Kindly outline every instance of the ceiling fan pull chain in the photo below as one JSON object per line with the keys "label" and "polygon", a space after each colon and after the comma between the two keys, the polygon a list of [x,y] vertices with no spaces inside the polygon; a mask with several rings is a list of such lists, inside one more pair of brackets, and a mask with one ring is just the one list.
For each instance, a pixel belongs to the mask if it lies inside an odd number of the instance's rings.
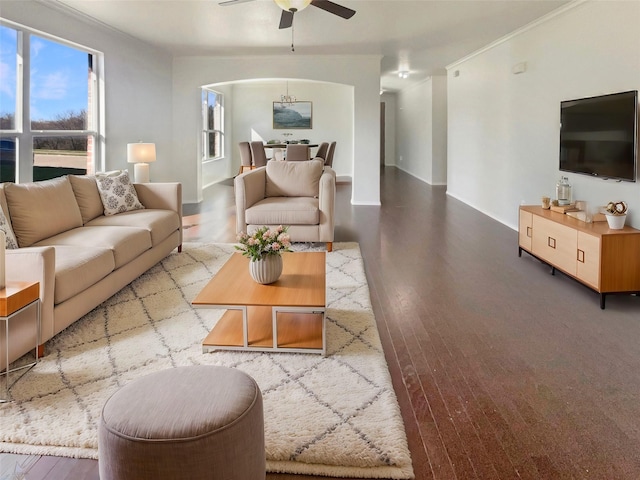
{"label": "ceiling fan pull chain", "polygon": [[292,38],[291,51],[294,52],[295,52],[294,43],[294,26],[292,22],[291,30],[292,34]]}

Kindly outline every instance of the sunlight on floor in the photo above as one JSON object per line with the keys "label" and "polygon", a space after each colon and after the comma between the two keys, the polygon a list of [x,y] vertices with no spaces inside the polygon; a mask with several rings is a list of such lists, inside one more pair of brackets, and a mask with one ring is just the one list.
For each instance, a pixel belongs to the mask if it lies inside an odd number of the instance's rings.
{"label": "sunlight on floor", "polygon": [[21,480],[26,478],[26,474],[41,457],[34,455],[27,455],[29,456],[3,453],[0,456],[0,480]]}

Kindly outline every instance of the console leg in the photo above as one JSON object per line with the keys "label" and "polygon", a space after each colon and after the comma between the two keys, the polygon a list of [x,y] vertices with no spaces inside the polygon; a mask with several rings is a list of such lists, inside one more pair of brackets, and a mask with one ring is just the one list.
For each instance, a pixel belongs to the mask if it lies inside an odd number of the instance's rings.
{"label": "console leg", "polygon": [[605,301],[606,295],[605,293],[601,293],[600,296],[600,308],[604,310],[605,308]]}
{"label": "console leg", "polygon": [[522,255],[522,249],[520,246],[518,249],[518,256],[521,257]]}
{"label": "console leg", "polygon": [[555,267],[552,266],[551,271],[551,275],[555,275],[556,270]]}
{"label": "console leg", "polygon": [[44,344],[42,344],[38,346],[37,352],[38,358],[41,358],[45,356],[45,348]]}

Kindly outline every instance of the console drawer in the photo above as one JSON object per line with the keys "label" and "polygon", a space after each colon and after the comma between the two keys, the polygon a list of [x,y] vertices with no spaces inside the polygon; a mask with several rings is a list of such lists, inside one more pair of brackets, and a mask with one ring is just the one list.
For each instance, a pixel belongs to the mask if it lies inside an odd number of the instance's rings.
{"label": "console drawer", "polygon": [[538,216],[534,216],[533,223],[532,251],[535,255],[562,270],[570,274],[575,276],[577,272],[577,231],[573,229]]}

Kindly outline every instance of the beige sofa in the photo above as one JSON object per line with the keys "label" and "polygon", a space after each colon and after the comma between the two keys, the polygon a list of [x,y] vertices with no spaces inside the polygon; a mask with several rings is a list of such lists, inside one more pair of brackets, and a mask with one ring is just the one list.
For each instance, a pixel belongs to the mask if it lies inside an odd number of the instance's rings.
{"label": "beige sofa", "polygon": [[[132,185],[142,208],[104,216],[105,209],[95,176],[66,176],[47,181],[21,184],[5,183],[0,185],[0,205],[15,235],[19,248],[6,250],[6,281],[39,281],[41,305],[41,345],[127,285],[182,244],[182,200],[181,183],[150,183]],[[34,348],[33,321],[17,319],[11,322],[9,357],[11,362]],[[0,342],[0,368],[4,368],[5,359],[4,342]]]}
{"label": "beige sofa", "polygon": [[330,167],[325,167],[322,159],[314,159],[309,161],[295,162],[269,160],[266,166],[241,174],[235,178],[235,188],[237,233],[244,232],[250,233],[262,226],[274,227],[280,225],[289,226],[288,232],[293,242],[327,242],[327,251],[331,251],[334,238],[334,228],[335,192],[336,174]]}

